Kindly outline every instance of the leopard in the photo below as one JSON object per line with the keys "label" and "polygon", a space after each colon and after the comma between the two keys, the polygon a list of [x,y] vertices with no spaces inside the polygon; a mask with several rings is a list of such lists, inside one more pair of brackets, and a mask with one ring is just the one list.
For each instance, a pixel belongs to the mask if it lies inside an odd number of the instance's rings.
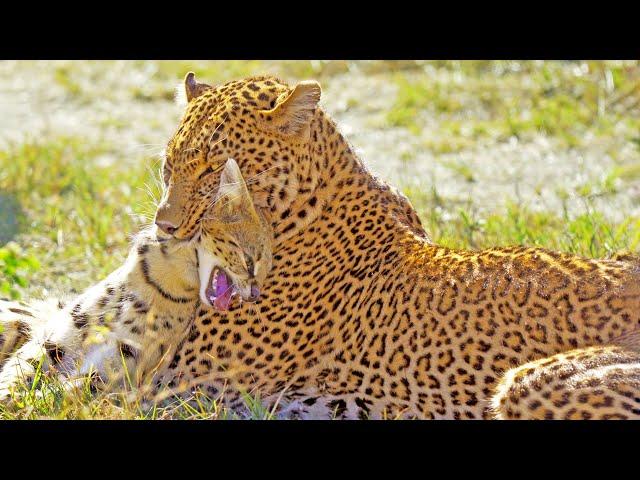
{"label": "leopard", "polygon": [[640,414],[639,400],[640,382],[640,332],[634,331],[617,339],[609,345],[600,345],[571,350],[530,362],[509,370],[499,383],[492,399],[492,407],[496,418],[514,420],[609,420],[634,418]]}
{"label": "leopard", "polygon": [[0,323],[6,327],[0,338],[3,353],[0,377],[0,397],[7,398],[19,383],[27,383],[39,367],[44,373],[54,373],[70,387],[88,376],[94,389],[113,391],[123,390],[125,380],[142,393],[153,394],[159,387],[157,373],[187,335],[198,310],[204,304],[222,311],[235,301],[254,302],[270,268],[271,256],[271,235],[268,223],[255,209],[240,170],[232,158],[224,166],[215,199],[202,223],[198,237],[189,243],[179,242],[166,235],[162,235],[155,226],[144,229],[135,236],[125,262],[103,280],[70,301],[53,298],[29,303],[6,300],[0,302]]}
{"label": "leopard", "polygon": [[[144,369],[142,357],[138,362],[138,353],[144,346],[146,367],[150,367],[166,354],[166,349],[178,339],[191,322],[198,300],[198,281],[193,250],[175,242],[159,242],[153,228],[135,235],[126,262],[103,280],[70,301],[50,299],[20,304],[19,308],[9,302],[1,302],[0,318],[6,327],[6,334],[16,339],[4,349],[5,356],[0,376],[0,399],[12,399],[19,386],[30,385],[38,371],[58,377],[68,389],[77,384],[82,385],[82,378],[91,378],[91,386],[121,387],[127,373],[134,375],[134,382],[141,383]],[[164,285],[155,279],[167,277],[163,267],[183,267],[192,264],[173,278],[171,285]],[[154,261],[157,255],[167,255],[167,260],[163,262]]]}
{"label": "leopard", "polygon": [[[229,156],[237,160],[258,209],[269,214],[273,235],[273,262],[269,278],[252,310],[242,303],[222,312],[207,307],[197,312],[189,338],[177,351],[164,374],[175,383],[186,382],[211,396],[224,391],[223,401],[232,408],[242,403],[242,391],[250,392],[282,411],[293,410],[298,418],[350,418],[489,419],[509,417],[496,412],[504,393],[519,386],[521,368],[543,369],[554,356],[576,350],[595,363],[610,354],[635,355],[633,348],[616,341],[640,328],[640,263],[634,255],[605,259],[592,259],[540,247],[512,246],[473,250],[453,249],[432,242],[407,196],[372,173],[320,104],[321,88],[317,81],[305,80],[291,86],[275,76],[253,76],[216,85],[201,83],[191,71],[184,78],[186,105],[177,129],[168,142],[163,162],[164,200],[157,206],[155,222],[164,233],[187,243],[197,232],[212,198],[218,169]],[[633,378],[628,381],[632,398],[614,404],[618,418],[637,418],[640,399]],[[562,417],[566,407],[547,402],[544,409]],[[601,403],[589,401],[579,408],[597,410]],[[521,401],[532,417],[539,407]],[[579,395],[603,388],[586,384]],[[559,383],[561,389],[577,388]]]}

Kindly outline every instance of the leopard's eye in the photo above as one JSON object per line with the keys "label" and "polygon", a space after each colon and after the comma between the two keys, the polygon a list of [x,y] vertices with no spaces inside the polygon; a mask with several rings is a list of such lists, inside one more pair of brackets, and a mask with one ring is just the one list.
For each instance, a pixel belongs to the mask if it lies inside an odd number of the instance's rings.
{"label": "leopard's eye", "polygon": [[168,185],[172,173],[171,169],[166,161],[165,162],[163,168],[163,180],[166,186],[167,185]]}

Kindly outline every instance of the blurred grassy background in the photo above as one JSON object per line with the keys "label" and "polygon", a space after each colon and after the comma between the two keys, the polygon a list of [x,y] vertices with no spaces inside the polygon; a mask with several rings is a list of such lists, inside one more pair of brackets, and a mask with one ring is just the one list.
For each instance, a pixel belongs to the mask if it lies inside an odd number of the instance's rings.
{"label": "blurred grassy background", "polygon": [[539,245],[593,257],[605,257],[618,250],[637,250],[640,240],[640,62],[442,61],[108,61],[0,62],[0,295],[15,297],[54,295],[82,290],[120,265],[127,253],[129,236],[152,217],[159,190],[157,175],[160,153],[177,125],[181,111],[174,101],[175,89],[187,71],[194,70],[201,81],[217,83],[248,75],[271,73],[289,81],[314,78],[323,84],[323,104],[374,172],[401,188],[410,198],[435,241],[452,247],[471,248],[512,244]]}

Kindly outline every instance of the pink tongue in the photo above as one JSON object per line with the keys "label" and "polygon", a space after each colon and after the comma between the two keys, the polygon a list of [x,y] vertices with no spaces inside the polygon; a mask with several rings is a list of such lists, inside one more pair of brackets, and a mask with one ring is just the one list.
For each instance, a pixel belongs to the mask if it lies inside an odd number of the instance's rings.
{"label": "pink tongue", "polygon": [[233,294],[233,288],[228,288],[224,293],[216,298],[214,302],[214,306],[219,310],[223,311],[228,310]]}
{"label": "pink tongue", "polygon": [[216,299],[214,302],[214,306],[219,310],[228,310],[234,291],[233,287],[229,284],[229,280],[227,276],[224,272],[220,271],[218,274],[216,285]]}
{"label": "pink tongue", "polygon": [[229,288],[229,283],[227,275],[224,271],[219,271],[217,276],[216,289],[215,296],[218,297],[222,296]]}

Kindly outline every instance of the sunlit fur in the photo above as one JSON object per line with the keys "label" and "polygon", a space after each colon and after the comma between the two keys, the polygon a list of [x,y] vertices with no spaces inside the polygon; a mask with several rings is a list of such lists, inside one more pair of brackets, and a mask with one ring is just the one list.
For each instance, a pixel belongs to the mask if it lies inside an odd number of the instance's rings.
{"label": "sunlit fur", "polygon": [[[396,190],[371,174],[317,102],[321,88],[312,81],[292,88],[272,77],[255,77],[210,87],[199,84],[168,147],[165,165],[166,197],[156,216],[177,226],[176,238],[193,238],[211,200],[223,165],[230,156],[238,162],[257,207],[268,214],[274,231],[273,267],[259,301],[221,314],[210,309],[200,311],[188,341],[179,349],[167,374],[178,384],[198,384],[212,396],[224,389],[230,406],[241,404],[243,390],[296,407],[300,417],[392,418],[398,416],[425,418],[492,418],[491,400],[497,384],[510,369],[573,349],[607,345],[640,326],[640,267],[635,259],[591,260],[538,248],[512,247],[473,251],[452,250],[431,243],[409,201]],[[628,418],[638,415],[632,409],[618,412]]]}
{"label": "sunlit fur", "polygon": [[[173,353],[191,325],[199,299],[196,257],[193,246],[173,240],[159,242],[154,228],[137,234],[125,263],[102,281],[66,304],[51,302],[23,306],[22,318],[9,319],[26,337],[23,345],[7,357],[0,373],[0,397],[6,397],[19,381],[30,378],[41,359],[46,372],[53,366],[71,380],[94,370],[100,377],[99,383],[118,384],[125,380],[123,360],[132,383],[138,386]],[[8,320],[9,305],[0,302],[0,321]],[[6,334],[15,330],[9,329]]]}
{"label": "sunlit fur", "polygon": [[633,347],[618,345],[593,346],[571,350],[527,363],[519,367],[510,369],[499,383],[491,403],[493,411],[498,419],[576,419],[580,420],[601,419],[625,419],[640,416],[640,407],[637,402],[640,389],[640,356],[636,337]]}
{"label": "sunlit fur", "polygon": [[[6,398],[17,384],[31,378],[41,360],[45,371],[50,371],[52,367],[70,381],[95,371],[98,375],[94,386],[107,389],[120,388],[122,383],[151,391],[156,373],[165,369],[180,342],[184,341],[200,306],[197,250],[201,242],[210,251],[215,251],[220,267],[231,273],[241,290],[251,281],[261,287],[270,266],[270,229],[256,213],[237,166],[225,177],[234,184],[221,184],[221,193],[202,224],[202,232],[193,242],[184,242],[162,237],[155,227],[137,234],[125,263],[101,282],[66,304],[57,300],[26,303],[0,300],[0,324],[4,327],[0,336],[0,398]],[[255,275],[249,273],[245,262],[249,255],[255,259]]]}

